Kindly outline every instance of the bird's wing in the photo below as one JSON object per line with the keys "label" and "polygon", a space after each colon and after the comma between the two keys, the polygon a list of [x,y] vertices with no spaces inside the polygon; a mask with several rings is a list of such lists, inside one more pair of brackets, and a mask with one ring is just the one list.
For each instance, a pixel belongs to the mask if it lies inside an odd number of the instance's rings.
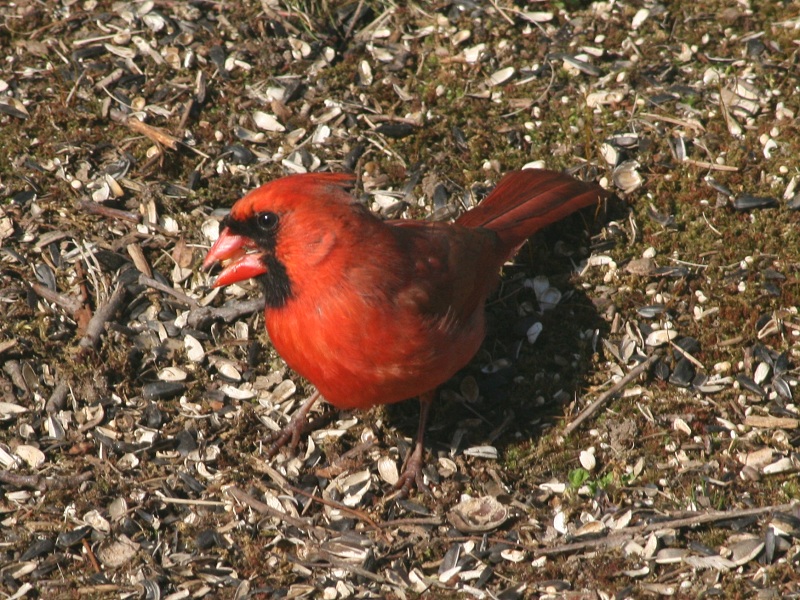
{"label": "bird's wing", "polygon": [[410,271],[403,279],[405,283],[394,301],[399,305],[413,305],[420,314],[454,325],[468,321],[477,309],[482,310],[486,296],[493,290],[499,280],[499,270],[505,258],[503,249],[498,236],[489,230],[467,228],[451,224],[410,221],[390,221],[402,252],[412,260],[405,261]]}

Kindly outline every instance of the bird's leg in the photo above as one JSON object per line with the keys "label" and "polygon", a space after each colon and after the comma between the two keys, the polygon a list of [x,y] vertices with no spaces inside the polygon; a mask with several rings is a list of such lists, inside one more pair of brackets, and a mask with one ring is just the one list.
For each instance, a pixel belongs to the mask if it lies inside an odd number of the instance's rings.
{"label": "bird's leg", "polygon": [[301,436],[304,432],[314,428],[317,424],[317,418],[310,424],[308,420],[308,414],[313,406],[320,397],[320,393],[316,390],[300,407],[286,426],[279,431],[273,433],[267,440],[270,445],[266,454],[268,459],[274,457],[282,447],[288,444],[291,449],[295,448],[299,442]]}
{"label": "bird's leg", "polygon": [[427,486],[425,485],[422,470],[424,463],[424,440],[430,408],[436,395],[435,389],[419,396],[420,408],[420,416],[417,434],[414,447],[410,452],[406,459],[403,471],[394,487],[404,496],[408,494],[412,487],[416,485],[417,488],[422,491],[427,491]]}

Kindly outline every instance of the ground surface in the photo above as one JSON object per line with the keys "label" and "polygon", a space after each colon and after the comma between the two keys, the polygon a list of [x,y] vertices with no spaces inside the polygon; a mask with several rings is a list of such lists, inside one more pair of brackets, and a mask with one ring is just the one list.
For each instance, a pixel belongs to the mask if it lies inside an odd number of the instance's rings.
{"label": "ground surface", "polygon": [[[800,9],[791,2],[421,2],[129,2],[24,0],[0,6],[0,407],[0,590],[9,597],[258,598],[307,597],[797,597],[800,539],[797,380],[800,282],[798,131]],[[602,182],[618,196],[604,216],[582,215],[537,236],[506,271],[500,292],[489,306],[490,334],[475,361],[452,381],[434,409],[428,444],[430,493],[396,499],[391,485],[414,432],[418,410],[414,401],[375,411],[338,414],[301,443],[298,454],[266,459],[264,441],[312,390],[273,353],[253,285],[213,293],[200,264],[225,210],[245,191],[282,174],[307,170],[353,170],[364,202],[387,216],[447,218],[484,196],[503,173],[533,163]],[[618,391],[590,414],[583,411],[609,391]]]}

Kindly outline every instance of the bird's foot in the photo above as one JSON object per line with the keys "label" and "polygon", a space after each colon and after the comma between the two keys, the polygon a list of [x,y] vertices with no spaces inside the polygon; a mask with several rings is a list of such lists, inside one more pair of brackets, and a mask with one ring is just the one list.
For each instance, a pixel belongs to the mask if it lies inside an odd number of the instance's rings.
{"label": "bird's foot", "polygon": [[413,450],[409,454],[405,462],[402,473],[394,487],[400,497],[406,497],[415,486],[420,491],[430,494],[431,490],[425,482],[423,473],[424,459],[424,437],[429,413],[432,402],[436,395],[436,389],[420,395],[420,417],[418,430]]}
{"label": "bird's foot", "polygon": [[304,402],[286,426],[270,435],[265,442],[269,444],[266,454],[267,459],[274,457],[283,447],[287,446],[293,451],[297,446],[303,434],[316,428],[327,418],[319,417],[309,422],[308,414],[320,396],[319,392],[315,392]]}
{"label": "bird's foot", "polygon": [[430,489],[425,482],[423,471],[424,461],[423,453],[424,449],[422,444],[416,444],[414,449],[410,453],[407,458],[401,474],[394,487],[400,497],[407,497],[412,490],[416,487],[420,492],[431,493]]}

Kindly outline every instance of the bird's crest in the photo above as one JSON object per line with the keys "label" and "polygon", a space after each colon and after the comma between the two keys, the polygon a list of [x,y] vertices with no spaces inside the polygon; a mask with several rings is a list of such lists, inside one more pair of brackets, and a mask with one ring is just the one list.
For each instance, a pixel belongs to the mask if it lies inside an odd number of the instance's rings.
{"label": "bird's crest", "polygon": [[231,218],[242,221],[263,210],[269,209],[275,211],[294,208],[301,203],[317,200],[347,204],[352,204],[355,199],[347,192],[354,186],[355,176],[348,173],[308,173],[283,177],[270,182],[252,191],[235,203],[231,210]]}

